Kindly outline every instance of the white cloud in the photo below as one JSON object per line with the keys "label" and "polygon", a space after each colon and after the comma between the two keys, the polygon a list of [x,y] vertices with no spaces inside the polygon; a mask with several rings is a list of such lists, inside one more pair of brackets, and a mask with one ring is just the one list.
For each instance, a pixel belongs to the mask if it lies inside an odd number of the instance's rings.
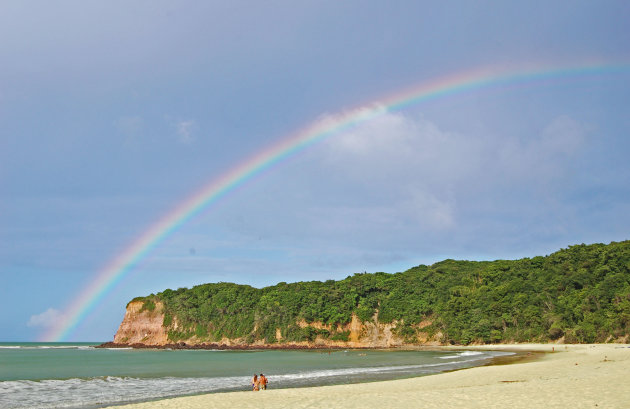
{"label": "white cloud", "polygon": [[399,113],[387,112],[345,133],[333,137],[327,140],[326,160],[330,165],[343,167],[346,172],[373,182],[382,178],[392,179],[396,177],[397,185],[407,181],[430,183],[434,180],[445,181],[455,179],[462,174],[468,174],[471,168],[480,167],[480,156],[486,148],[486,141],[470,138],[443,130],[431,122],[421,118],[412,118]]}
{"label": "white cloud", "polygon": [[[584,126],[569,117],[557,117],[530,138],[522,139],[495,134],[473,135],[449,131],[422,117],[414,117],[401,113],[383,111],[372,119],[359,124],[345,132],[331,136],[316,148],[308,167],[300,170],[299,179],[311,181],[304,188],[314,200],[301,214],[319,215],[311,220],[310,231],[323,233],[360,231],[366,237],[392,232],[392,236],[411,236],[423,233],[451,233],[456,230],[483,228],[478,218],[489,213],[504,218],[527,218],[539,213],[539,200],[553,201],[565,193],[576,158],[581,152],[586,135]],[[344,115],[323,117],[324,124],[334,124],[345,119]],[[291,220],[292,227],[299,224],[299,220]]]}
{"label": "white cloud", "polygon": [[506,183],[538,183],[542,180],[550,180],[561,176],[565,167],[582,148],[586,135],[586,128],[571,118],[564,116],[556,118],[537,135],[525,140],[498,135],[473,136],[446,131],[424,118],[414,118],[398,113],[387,112],[344,133],[330,138],[326,141],[324,159],[326,166],[330,166],[346,177],[377,187],[379,183],[400,187],[417,193],[419,187],[431,187],[431,196],[440,200],[440,195],[457,188],[465,188],[472,185],[502,185]]}
{"label": "white cloud", "polygon": [[194,132],[196,131],[197,125],[194,120],[181,120],[176,125],[176,131],[178,139],[181,143],[189,144],[195,141]]}
{"label": "white cloud", "polygon": [[27,323],[27,327],[39,327],[48,328],[57,325],[60,321],[64,321],[65,317],[63,313],[53,308],[49,308],[41,314],[32,315]]}

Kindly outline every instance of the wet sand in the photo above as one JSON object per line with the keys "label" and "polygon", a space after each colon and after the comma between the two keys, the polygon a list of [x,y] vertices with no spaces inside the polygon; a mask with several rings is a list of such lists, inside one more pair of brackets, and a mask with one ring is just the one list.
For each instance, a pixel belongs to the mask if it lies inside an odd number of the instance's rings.
{"label": "wet sand", "polygon": [[354,408],[358,409],[373,408],[507,408],[630,408],[630,344],[566,345],[536,344],[520,344],[467,347],[442,347],[446,349],[481,349],[549,352],[536,359],[519,361],[513,364],[484,366],[435,375],[399,380],[357,384],[260,391],[229,392],[177,398],[120,406],[115,408],[136,409],[160,408],[164,409],[253,408]]}

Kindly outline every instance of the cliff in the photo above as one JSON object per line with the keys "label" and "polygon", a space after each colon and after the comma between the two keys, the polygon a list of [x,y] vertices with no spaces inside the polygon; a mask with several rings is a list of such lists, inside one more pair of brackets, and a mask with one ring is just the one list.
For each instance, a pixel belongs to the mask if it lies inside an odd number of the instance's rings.
{"label": "cliff", "polygon": [[[174,340],[169,338],[168,332],[169,328],[164,326],[165,313],[163,302],[130,301],[127,307],[125,315],[115,335],[113,343],[106,346],[128,346],[161,347],[165,346],[184,347],[206,346],[232,348],[249,347],[312,348],[387,348],[405,345],[404,340],[395,334],[396,323],[379,323],[377,313],[370,322],[362,322],[357,316],[353,314],[350,322],[344,325],[333,326],[324,324],[320,322],[307,322],[303,319],[295,323],[301,330],[318,332],[325,331],[347,334],[347,340],[333,340],[317,335],[311,341],[287,341],[283,339],[281,328],[276,328],[276,343],[271,344],[259,339],[249,344],[245,338],[224,338],[211,342],[207,339],[196,336]],[[440,334],[434,339],[429,339],[426,335],[420,341],[426,345],[439,345]],[[180,326],[172,322],[171,330],[177,330]]]}
{"label": "cliff", "polygon": [[127,306],[124,318],[118,329],[114,337],[114,342],[118,344],[134,344],[157,345],[164,345],[169,343],[167,331],[163,325],[164,317],[164,305],[160,302],[153,303],[150,308],[145,308],[145,301],[132,301]]}
{"label": "cliff", "polygon": [[615,243],[572,246],[549,255],[517,260],[500,260],[485,262],[446,260],[429,266],[421,265],[400,273],[355,274],[339,281],[283,283],[261,289],[229,283],[204,284],[188,289],[169,290],[132,300],[114,340],[117,344],[162,346],[171,344],[206,345],[229,347],[385,347],[405,345],[544,342],[588,343],[599,342],[627,342],[630,338],[630,241]]}

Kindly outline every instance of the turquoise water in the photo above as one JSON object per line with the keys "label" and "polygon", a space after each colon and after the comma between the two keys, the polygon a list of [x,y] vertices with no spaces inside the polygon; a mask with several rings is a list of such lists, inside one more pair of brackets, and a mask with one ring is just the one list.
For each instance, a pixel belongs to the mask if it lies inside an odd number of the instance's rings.
{"label": "turquoise water", "polygon": [[0,407],[9,409],[26,408],[87,408],[192,394],[238,390],[248,390],[252,374],[263,372],[269,379],[269,388],[280,388],[349,383],[391,379],[425,375],[484,364],[494,357],[507,354],[494,351],[469,351],[463,352],[381,350],[285,351],[144,350],[124,349],[98,349],[87,343],[32,344],[0,343]]}

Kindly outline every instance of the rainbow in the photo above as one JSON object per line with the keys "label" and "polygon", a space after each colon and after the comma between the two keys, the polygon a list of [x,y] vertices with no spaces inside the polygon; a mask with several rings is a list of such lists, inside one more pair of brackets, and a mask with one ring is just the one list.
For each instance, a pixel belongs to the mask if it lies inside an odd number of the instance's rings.
{"label": "rainbow", "polygon": [[360,107],[340,114],[323,117],[245,160],[210,182],[185,200],[147,229],[122,252],[112,259],[97,273],[94,279],[66,308],[60,321],[41,336],[41,341],[59,341],[67,339],[72,332],[106,295],[153,249],[167,237],[198,214],[256,175],[289,157],[330,136],[342,132],[390,111],[403,109],[408,106],[436,99],[490,87],[500,87],[508,85],[521,85],[554,79],[627,72],[630,65],[593,63],[567,66],[537,66],[525,68],[493,67],[467,71],[435,79],[390,96],[379,99],[377,103]]}

